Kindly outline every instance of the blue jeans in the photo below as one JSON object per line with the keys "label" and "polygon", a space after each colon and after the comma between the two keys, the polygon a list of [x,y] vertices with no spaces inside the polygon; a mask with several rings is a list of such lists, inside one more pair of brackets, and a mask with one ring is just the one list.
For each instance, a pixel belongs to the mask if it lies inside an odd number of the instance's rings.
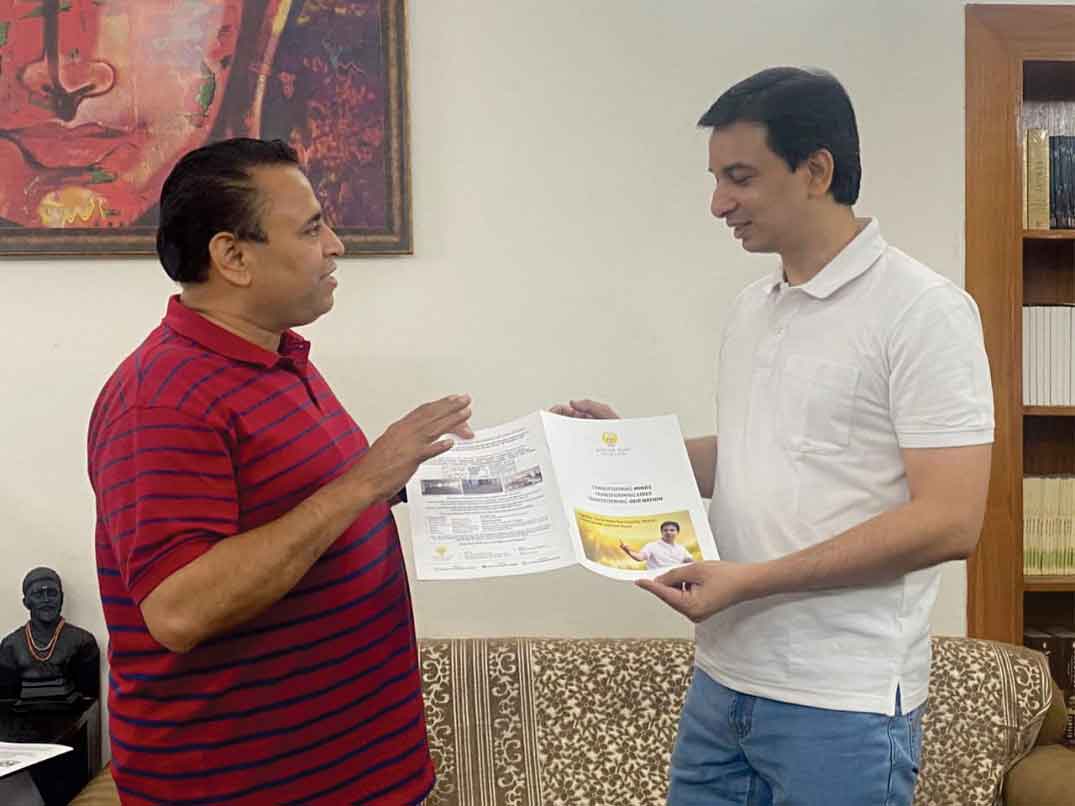
{"label": "blue jeans", "polygon": [[897,692],[896,716],[811,708],[738,693],[718,683],[696,667],[685,703],[671,763],[668,806],[911,806],[920,758],[922,707],[902,715]]}

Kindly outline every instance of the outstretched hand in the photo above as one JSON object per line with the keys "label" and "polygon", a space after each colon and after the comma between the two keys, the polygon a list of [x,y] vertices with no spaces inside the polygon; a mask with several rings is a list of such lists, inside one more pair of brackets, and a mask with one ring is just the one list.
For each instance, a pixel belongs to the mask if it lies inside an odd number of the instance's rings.
{"label": "outstretched hand", "polygon": [[755,579],[754,567],[748,564],[719,561],[704,561],[685,564],[654,579],[639,579],[635,584],[653,594],[696,624],[729,607],[751,598],[749,594],[751,583]]}
{"label": "outstretched hand", "polygon": [[549,411],[555,414],[582,419],[620,419],[619,415],[607,404],[587,399],[572,400],[565,404],[558,404],[550,407]]}
{"label": "outstretched hand", "polygon": [[469,395],[453,395],[420,406],[392,425],[377,439],[350,472],[363,475],[373,490],[377,499],[388,500],[404,487],[421,463],[450,449],[455,442],[447,435],[453,435],[470,440],[474,435],[468,423],[471,412]]}

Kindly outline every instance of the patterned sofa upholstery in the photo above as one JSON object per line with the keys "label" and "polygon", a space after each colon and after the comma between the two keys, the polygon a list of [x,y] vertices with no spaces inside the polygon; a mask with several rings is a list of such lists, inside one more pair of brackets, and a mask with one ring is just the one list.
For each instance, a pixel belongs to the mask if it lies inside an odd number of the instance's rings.
{"label": "patterned sofa upholstery", "polygon": [[[425,640],[420,642],[430,741],[438,770],[438,782],[426,806],[663,806],[666,789],[667,768],[679,712],[691,671],[691,643],[685,640],[483,639]],[[993,806],[1001,802],[1006,778],[1008,806],[1075,804],[1075,753],[1055,744],[1063,708],[1055,697],[1043,656],[1026,648],[962,638],[935,638],[930,702],[924,724],[923,760],[915,806]],[[119,802],[107,769],[71,805],[110,806]],[[1036,794],[1043,779],[1053,788],[1044,794]],[[1060,801],[1050,793],[1067,793]],[[1041,730],[1048,714],[1050,728]]]}

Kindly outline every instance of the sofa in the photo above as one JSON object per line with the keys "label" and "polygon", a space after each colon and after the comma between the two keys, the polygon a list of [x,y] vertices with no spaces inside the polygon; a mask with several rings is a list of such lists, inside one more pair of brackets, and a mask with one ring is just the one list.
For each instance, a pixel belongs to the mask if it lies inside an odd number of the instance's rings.
{"label": "sofa", "polygon": [[[691,642],[672,639],[614,640],[516,638],[421,640],[421,658],[429,737],[439,779],[425,806],[657,806],[664,803],[668,764],[679,712],[691,672]],[[1026,648],[972,639],[935,637],[930,699],[925,717],[922,762],[914,806],[1058,806],[1075,803],[1075,751],[1060,745],[1067,713],[1042,655]],[[72,802],[72,806],[111,806],[119,802],[107,768]]]}

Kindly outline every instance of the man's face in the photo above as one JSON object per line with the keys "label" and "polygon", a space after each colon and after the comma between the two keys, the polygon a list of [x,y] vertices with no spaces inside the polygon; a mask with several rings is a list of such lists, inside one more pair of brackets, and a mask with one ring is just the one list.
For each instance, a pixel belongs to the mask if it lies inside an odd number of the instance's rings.
{"label": "man's face", "polygon": [[24,605],[29,609],[32,620],[47,625],[53,624],[59,619],[63,599],[61,587],[51,578],[36,579],[31,583],[24,597]]}
{"label": "man's face", "polygon": [[673,525],[664,525],[661,530],[661,538],[667,543],[674,543],[678,535],[679,531],[677,527]]}
{"label": "man's face", "polygon": [[268,242],[243,241],[243,249],[251,258],[251,283],[248,301],[256,322],[270,330],[282,330],[311,323],[332,308],[336,279],[332,275],[336,267],[335,259],[344,253],[343,244],[322,217],[321,207],[307,178],[297,166],[279,165],[256,169],[253,175],[261,202],[261,225]]}
{"label": "man's face", "polygon": [[793,173],[784,160],[770,150],[766,141],[767,129],[761,124],[739,122],[713,131],[709,143],[709,170],[717,180],[710,205],[713,215],[725,221],[747,251],[761,253],[781,252],[790,244],[794,244],[804,219],[809,173],[804,162]]}
{"label": "man's face", "polygon": [[155,204],[165,177],[180,155],[206,142],[216,119],[235,54],[244,0],[0,0],[0,217],[25,227],[110,227],[130,225]]}

